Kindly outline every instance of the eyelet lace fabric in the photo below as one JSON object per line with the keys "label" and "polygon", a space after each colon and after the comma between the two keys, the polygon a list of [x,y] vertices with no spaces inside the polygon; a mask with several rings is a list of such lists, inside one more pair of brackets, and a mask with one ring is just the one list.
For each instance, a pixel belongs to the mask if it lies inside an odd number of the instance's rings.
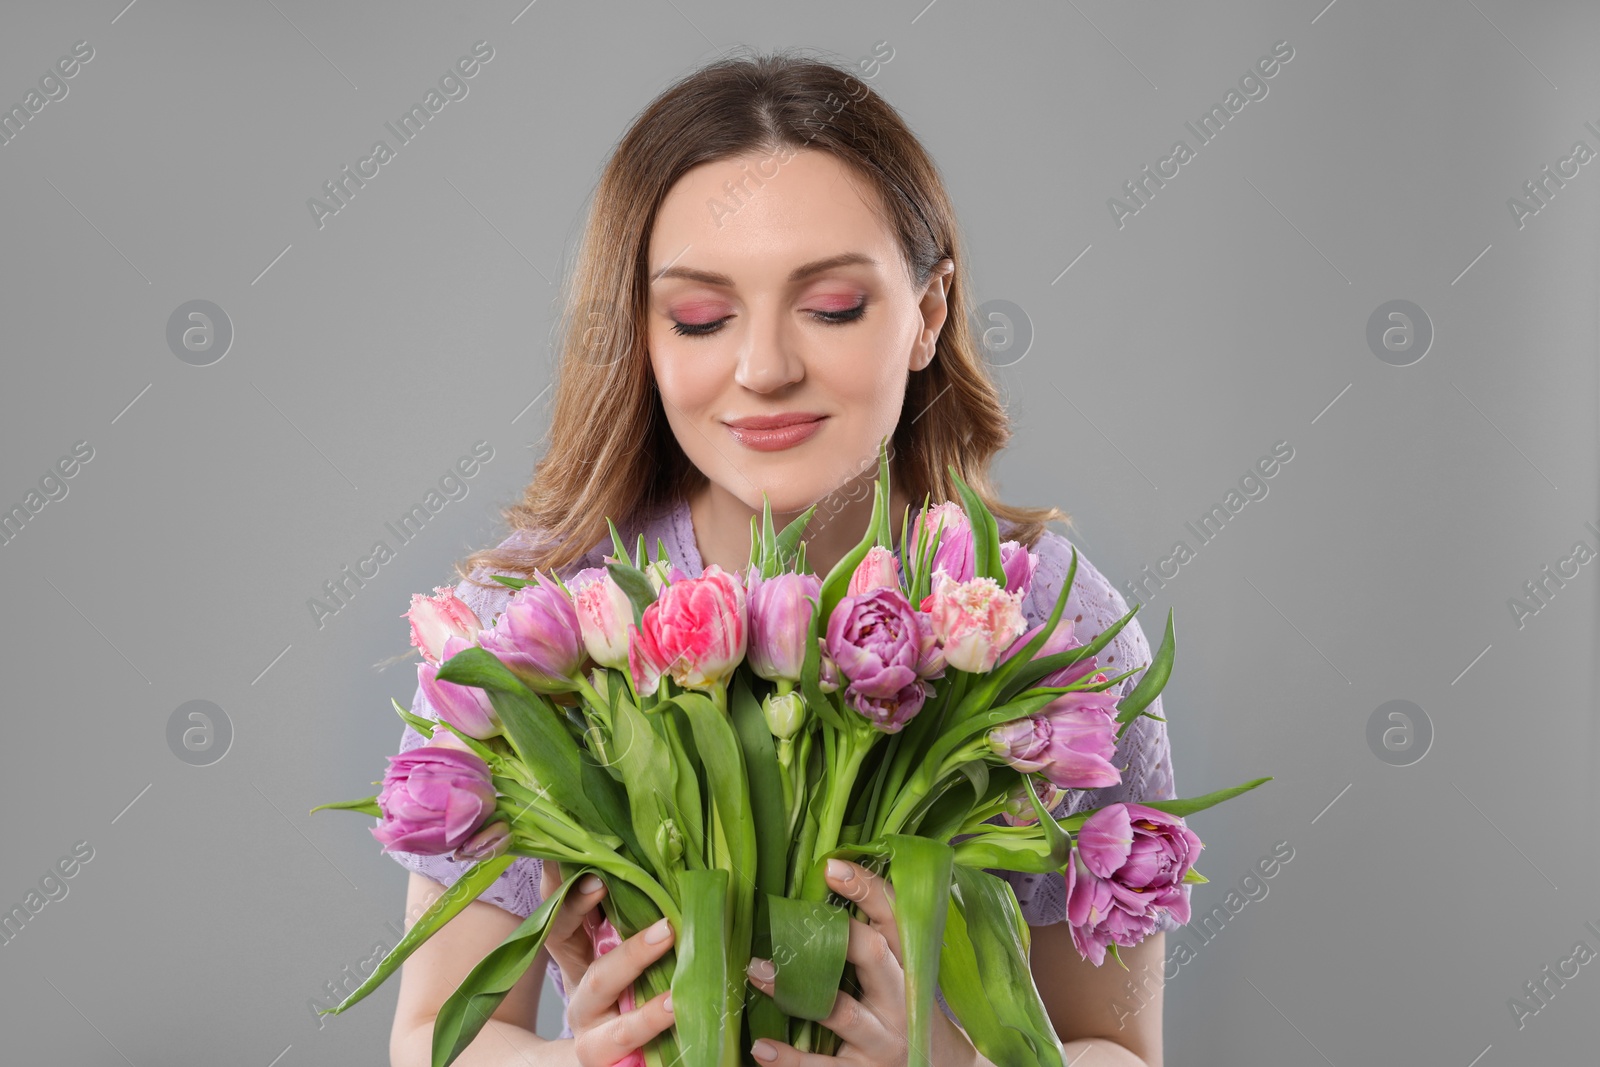
{"label": "eyelet lace fabric", "polygon": [[[1053,813],[1058,819],[1115,803],[1172,799],[1176,794],[1166,723],[1142,716],[1134,720],[1119,741],[1113,763],[1122,771],[1119,785],[1096,790],[1066,790]],[[1123,596],[1080,552],[1074,583],[1063,613],[1081,644],[1091,642],[1128,610]],[[632,526],[618,525],[625,545],[634,546],[640,533],[653,554],[659,538],[673,562],[690,574],[703,569],[688,504],[684,499],[675,506]],[[1060,534],[1047,529],[1034,547],[1037,568],[1023,607],[1029,628],[1047,621],[1069,567],[1073,545]],[[1039,875],[991,869],[1012,885],[1027,924],[1045,926],[1065,921],[1065,881],[1063,875]],[[541,859],[520,856],[478,898],[524,919],[540,904]],[[1131,620],[1097,657],[1108,676],[1151,661],[1151,649],[1137,619]],[[471,863],[398,851],[387,853],[405,867],[447,888],[472,867]],[[495,584],[487,588],[464,580],[455,591],[485,625],[491,624],[511,596],[511,589]],[[612,545],[608,536],[577,562],[556,571],[564,581],[586,567],[601,566]],[[433,721],[439,717],[418,686],[410,711]],[[404,726],[399,752],[410,751],[426,742],[416,729]],[[568,997],[559,968],[552,959],[546,969],[565,1003]],[[1121,681],[1114,691],[1122,696],[1138,683],[1142,672]],[[1166,932],[1180,925],[1165,913],[1155,929]],[[521,530],[501,543],[507,546],[527,543]],[[1151,714],[1165,716],[1159,696],[1148,709]],[[940,992],[936,1000],[948,1016],[955,1018]],[[561,1038],[573,1037],[564,1012]],[[489,572],[480,567],[473,576],[486,582]],[[1009,528],[1001,522],[1003,538]],[[999,816],[989,822],[1003,824]]]}

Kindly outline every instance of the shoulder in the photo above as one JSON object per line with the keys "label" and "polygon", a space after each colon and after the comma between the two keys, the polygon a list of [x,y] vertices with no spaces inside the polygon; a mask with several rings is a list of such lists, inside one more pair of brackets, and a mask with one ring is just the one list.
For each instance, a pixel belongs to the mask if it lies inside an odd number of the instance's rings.
{"label": "shoulder", "polygon": [[[471,608],[486,627],[505,607],[514,590],[493,580],[494,569],[480,565],[456,586],[456,595]],[[642,534],[653,552],[658,536],[672,546],[676,545],[676,532],[673,525],[674,511],[669,510],[618,523],[619,534],[631,553]],[[613,554],[614,548],[609,534],[595,542],[578,560],[554,571],[565,582],[584,569],[603,566],[606,557]],[[544,540],[540,530],[517,529],[495,546],[502,549],[527,551]]]}
{"label": "shoulder", "polygon": [[[1076,554],[1076,569],[1062,619],[1072,624],[1075,638],[1082,644],[1092,641],[1129,611],[1123,595],[1086,555],[1065,536],[1046,528],[1031,550],[1035,557],[1035,569],[1032,583],[1023,603],[1024,614],[1030,627],[1040,625],[1048,619]],[[1149,645],[1136,616],[1127,623],[1096,658],[1113,675],[1150,662]],[[1130,677],[1122,683],[1119,691],[1125,691],[1133,681]]]}

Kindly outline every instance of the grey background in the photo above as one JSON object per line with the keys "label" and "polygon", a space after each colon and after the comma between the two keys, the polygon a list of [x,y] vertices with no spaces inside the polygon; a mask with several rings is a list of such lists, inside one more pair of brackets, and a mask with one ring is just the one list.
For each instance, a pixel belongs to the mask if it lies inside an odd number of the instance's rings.
{"label": "grey background", "polygon": [[[1176,973],[1165,990],[1169,1064],[1565,1064],[1591,1057],[1600,963],[1590,963],[1519,1029],[1507,1001],[1595,934],[1596,561],[1519,626],[1507,602],[1581,540],[1597,545],[1596,230],[1600,161],[1590,162],[1519,229],[1506,202],[1580,140],[1600,150],[1600,9],[1577,2],[1250,3],[610,4],[109,3],[6,4],[0,12],[0,104],[13,105],[80,39],[95,55],[1,153],[5,418],[0,423],[0,503],[9,509],[80,439],[95,455],[0,553],[7,669],[0,902],[11,908],[80,840],[95,854],[0,955],[7,1058],[20,1063],[384,1063],[396,983],[320,1026],[309,1005],[399,923],[407,872],[379,853],[365,818],[308,808],[369,792],[401,732],[388,701],[414,692],[404,627],[409,595],[450,579],[449,562],[502,536],[496,511],[528,478],[549,400],[552,301],[600,165],[631,117],[672,80],[731,47],[811,46],[852,64],[886,40],[894,56],[871,80],[922,136],[952,186],[980,296],[1019,307],[1032,346],[996,356],[1018,431],[998,470],[1008,500],[1066,507],[1086,556],[1120,585],[1155,563],[1280,440],[1294,457],[1140,612],[1153,640],[1174,608],[1180,649],[1166,700],[1180,796],[1272,773],[1276,781],[1193,820],[1206,845],[1194,907],[1208,912],[1283,840],[1295,856]],[[480,38],[495,50],[469,87],[320,230],[305,205]],[[1106,202],[1177,139],[1280,39],[1295,51],[1256,99],[1120,229]],[[479,439],[495,456],[339,613],[317,626],[306,601],[359,557]],[[1367,348],[1368,316],[1396,298],[1424,308],[1436,332],[1425,359],[1396,368]],[[195,298],[223,308],[235,333],[225,358],[197,368],[167,347],[168,316]],[[1393,767],[1367,745],[1368,718],[1391,699],[1420,705],[1435,734],[1422,761]],[[234,733],[223,760],[194,767],[168,748],[169,717],[191,699],[216,703]],[[541,1032],[559,1029],[559,1002],[547,995]]]}

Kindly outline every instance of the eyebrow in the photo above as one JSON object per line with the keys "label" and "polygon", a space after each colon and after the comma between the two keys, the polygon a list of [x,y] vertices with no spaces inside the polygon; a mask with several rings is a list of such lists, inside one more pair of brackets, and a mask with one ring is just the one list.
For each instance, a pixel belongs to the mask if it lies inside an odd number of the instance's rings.
{"label": "eyebrow", "polygon": [[[878,261],[862,252],[847,252],[805,263],[791,271],[787,279],[790,283],[801,281],[814,275],[840,266],[859,265],[879,266]],[[733,287],[733,280],[724,274],[687,267],[668,266],[653,273],[650,278],[651,283],[664,278],[679,278],[716,286]]]}

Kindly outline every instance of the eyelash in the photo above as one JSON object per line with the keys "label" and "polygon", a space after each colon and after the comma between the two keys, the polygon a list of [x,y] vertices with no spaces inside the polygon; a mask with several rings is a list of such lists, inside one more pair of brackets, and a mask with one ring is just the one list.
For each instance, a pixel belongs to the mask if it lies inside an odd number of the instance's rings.
{"label": "eyelash", "polygon": [[[843,325],[857,321],[863,317],[868,301],[864,299],[856,307],[839,312],[814,312],[820,322],[830,325]],[[672,328],[675,333],[684,337],[702,337],[711,335],[719,330],[728,317],[708,323],[698,324],[688,324],[675,322]]]}

